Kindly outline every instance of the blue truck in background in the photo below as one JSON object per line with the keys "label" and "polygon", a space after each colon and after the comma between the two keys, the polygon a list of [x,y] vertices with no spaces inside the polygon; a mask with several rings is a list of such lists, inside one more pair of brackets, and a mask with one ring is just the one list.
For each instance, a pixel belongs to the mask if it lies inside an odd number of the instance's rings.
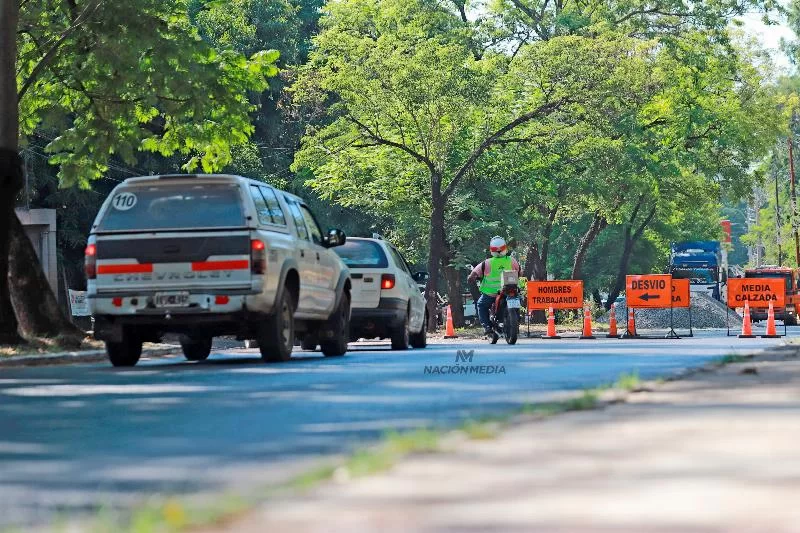
{"label": "blue truck in background", "polygon": [[690,292],[707,294],[718,300],[723,301],[726,297],[726,292],[723,287],[726,283],[728,273],[727,252],[719,241],[685,241],[672,243],[671,248],[669,272],[675,279],[690,279]]}

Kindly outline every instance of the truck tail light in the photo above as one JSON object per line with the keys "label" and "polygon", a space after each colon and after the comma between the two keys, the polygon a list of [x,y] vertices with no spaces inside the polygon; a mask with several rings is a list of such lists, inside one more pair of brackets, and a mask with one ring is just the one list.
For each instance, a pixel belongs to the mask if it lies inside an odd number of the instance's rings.
{"label": "truck tail light", "polygon": [[389,290],[395,288],[395,276],[392,274],[383,274],[381,277],[381,290]]}
{"label": "truck tail light", "polygon": [[85,274],[87,279],[96,279],[96,275],[97,271],[96,266],[97,252],[95,244],[88,244],[85,250]]}
{"label": "truck tail light", "polygon": [[266,272],[266,247],[263,241],[257,240],[251,240],[251,273],[261,275]]}

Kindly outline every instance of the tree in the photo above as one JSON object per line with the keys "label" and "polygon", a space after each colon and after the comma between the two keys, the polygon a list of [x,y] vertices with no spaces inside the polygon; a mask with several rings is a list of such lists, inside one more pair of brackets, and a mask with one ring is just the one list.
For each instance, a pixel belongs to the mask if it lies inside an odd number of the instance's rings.
{"label": "tree", "polygon": [[[248,59],[233,50],[218,50],[202,40],[190,22],[185,1],[138,0],[127,2],[52,0],[19,3],[15,0],[2,0],[3,13],[13,13],[21,5],[18,20],[4,16],[4,37],[16,36],[17,51],[5,45],[0,51],[2,77],[17,75],[13,91],[0,94],[4,110],[14,108],[15,113],[2,113],[0,130],[7,132],[2,146],[17,155],[16,123],[23,138],[38,129],[58,133],[46,148],[64,186],[78,185],[86,187],[90,181],[103,176],[112,157],[133,165],[137,152],[147,151],[169,156],[177,153],[189,159],[185,168],[210,171],[231,162],[231,148],[246,141],[253,129],[248,116],[255,106],[248,100],[248,91],[262,91],[266,86],[266,77],[276,74],[277,51],[258,51]],[[61,328],[57,321],[48,320],[37,303],[44,300],[55,301],[48,287],[33,283],[41,268],[35,263],[12,277],[10,282],[38,288],[15,303],[19,313],[29,315],[38,329],[31,334],[57,334]],[[0,216],[13,216],[13,190],[11,200]],[[0,229],[0,241],[4,247],[8,242]],[[0,287],[6,287],[6,276],[1,276]],[[1,175],[12,176],[9,165]],[[16,232],[17,243],[28,246]],[[44,309],[58,309],[55,305],[46,305]]]}
{"label": "tree", "polygon": [[[420,183],[425,193],[414,213],[431,221],[428,230],[428,267],[431,275],[428,291],[436,292],[442,259],[447,253],[447,213],[455,196],[472,177],[477,163],[493,150],[510,145],[532,143],[549,135],[558,124],[568,122],[568,117],[595,113],[597,100],[613,98],[626,77],[635,73],[634,63],[642,57],[625,37],[609,36],[606,40],[566,37],[522,47],[514,57],[487,50],[475,57],[475,34],[458,15],[434,0],[351,0],[331,4],[309,63],[302,71],[294,89],[299,102],[329,101],[329,124],[311,129],[295,162],[295,170],[308,167],[315,171],[311,186],[341,199],[350,193],[365,194],[386,160],[394,160]],[[387,184],[394,181],[391,175],[384,176]],[[435,298],[429,298],[430,307],[435,307]]]}

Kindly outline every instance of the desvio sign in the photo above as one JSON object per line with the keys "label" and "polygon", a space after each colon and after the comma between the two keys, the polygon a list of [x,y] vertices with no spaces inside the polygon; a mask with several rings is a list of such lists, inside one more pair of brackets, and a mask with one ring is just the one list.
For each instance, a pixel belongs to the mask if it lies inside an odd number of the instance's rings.
{"label": "desvio sign", "polygon": [[727,301],[728,308],[743,308],[745,301],[749,301],[750,307],[765,308],[769,307],[769,302],[772,302],[774,307],[779,308],[785,306],[785,294],[786,288],[785,281],[780,278],[728,278],[727,285],[728,294]]}
{"label": "desvio sign", "polygon": [[583,281],[579,280],[559,280],[557,281],[529,281],[526,286],[528,297],[528,311],[535,310],[546,310],[552,307],[554,309],[578,309],[583,307]]}
{"label": "desvio sign", "polygon": [[649,274],[647,275],[630,275],[626,276],[626,300],[628,308],[668,308],[672,307],[672,276],[669,274]]}

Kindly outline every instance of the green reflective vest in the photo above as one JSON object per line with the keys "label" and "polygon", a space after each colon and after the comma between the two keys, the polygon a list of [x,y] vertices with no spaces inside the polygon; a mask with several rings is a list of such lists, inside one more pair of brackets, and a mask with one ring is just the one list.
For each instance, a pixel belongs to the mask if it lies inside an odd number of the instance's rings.
{"label": "green reflective vest", "polygon": [[499,293],[501,286],[501,271],[512,271],[512,258],[507,255],[502,257],[493,257],[488,259],[489,265],[489,272],[485,273],[481,281],[479,289],[481,293],[494,296]]}

